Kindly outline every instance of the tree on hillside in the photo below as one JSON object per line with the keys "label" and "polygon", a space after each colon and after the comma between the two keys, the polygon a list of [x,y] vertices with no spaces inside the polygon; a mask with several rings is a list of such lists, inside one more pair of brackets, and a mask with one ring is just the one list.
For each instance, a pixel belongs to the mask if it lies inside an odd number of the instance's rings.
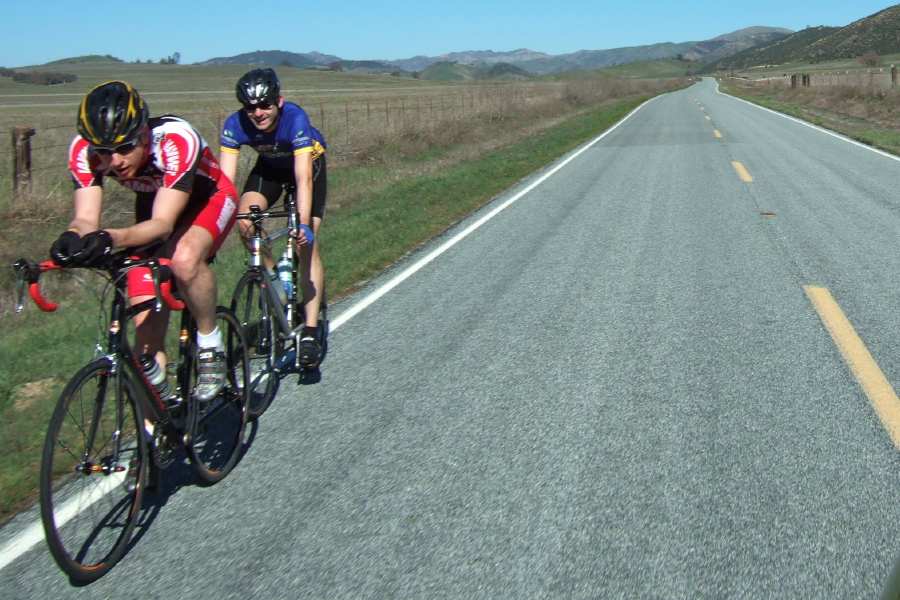
{"label": "tree on hillside", "polygon": [[335,61],[328,64],[327,69],[332,72],[344,72],[344,67],[340,61]]}
{"label": "tree on hillside", "polygon": [[869,51],[859,58],[859,62],[864,65],[868,67],[878,67],[882,65],[882,59],[877,53]]}

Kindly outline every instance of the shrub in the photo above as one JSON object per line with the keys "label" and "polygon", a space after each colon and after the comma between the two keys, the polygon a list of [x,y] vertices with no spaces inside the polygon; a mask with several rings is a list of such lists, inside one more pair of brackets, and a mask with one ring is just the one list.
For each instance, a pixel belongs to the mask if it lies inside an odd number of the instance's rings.
{"label": "shrub", "polygon": [[52,85],[77,81],[77,75],[72,74],[36,72],[29,73],[15,73],[12,75],[14,82],[27,83],[39,85]]}

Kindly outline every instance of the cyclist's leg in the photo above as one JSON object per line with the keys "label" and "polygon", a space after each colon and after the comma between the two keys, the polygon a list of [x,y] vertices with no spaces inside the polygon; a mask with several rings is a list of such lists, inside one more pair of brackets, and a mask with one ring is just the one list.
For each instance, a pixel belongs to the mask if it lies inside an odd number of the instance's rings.
{"label": "cyclist's leg", "polygon": [[319,235],[322,219],[314,216],[312,222],[313,233],[316,239],[312,244],[300,247],[301,283],[302,297],[305,309],[305,322],[308,327],[317,327],[319,308],[321,304],[324,287],[324,273],[321,258],[319,252]]}
{"label": "cyclist's leg", "polygon": [[300,285],[304,307],[305,325],[300,337],[300,346],[298,350],[298,363],[305,368],[313,368],[317,366],[322,356],[321,338],[323,332],[318,332],[320,309],[322,305],[324,293],[324,272],[319,251],[319,240],[327,193],[327,174],[324,154],[314,162],[313,187],[312,227],[314,236],[314,243],[299,247],[300,273]]}
{"label": "cyclist's leg", "polygon": [[197,329],[196,339],[198,348],[197,365],[197,384],[194,391],[195,398],[203,402],[212,401],[225,386],[226,368],[225,348],[221,331],[217,328],[216,317],[217,282],[207,260],[214,255],[234,224],[236,208],[233,198],[226,193],[218,193],[211,197],[208,203],[194,214],[188,214],[184,220],[185,225],[179,228],[167,243],[167,250],[171,253],[172,271],[185,302],[193,315]]}
{"label": "cyclist's leg", "polygon": [[195,319],[200,334],[209,334],[215,327],[215,318],[217,291],[217,284],[215,276],[206,260],[210,256],[215,239],[212,234],[205,228],[199,225],[191,225],[176,232],[170,241],[172,245],[171,250],[172,270],[183,298]]}
{"label": "cyclist's leg", "polygon": [[[144,311],[134,317],[135,333],[134,348],[137,355],[148,354],[153,356],[162,369],[166,369],[167,357],[165,346],[165,333],[167,329],[170,316],[170,309],[164,304],[159,311]],[[155,298],[156,293],[149,268],[141,267],[128,272],[128,291],[129,301],[132,306],[144,301]]]}
{"label": "cyclist's leg", "polygon": [[[238,212],[243,214],[249,212],[251,206],[256,205],[264,211],[277,202],[282,192],[281,184],[265,166],[258,161],[248,176],[242,191]],[[241,220],[238,224],[239,231],[245,247],[250,250],[253,228],[249,221]],[[275,269],[275,263],[269,248],[264,248],[262,252],[266,269]]]}
{"label": "cyclist's leg", "polygon": [[319,236],[324,213],[327,195],[327,167],[326,158],[324,153],[313,162],[313,204],[311,213],[312,227],[315,239],[313,244],[300,247],[301,277],[301,286],[307,327],[316,327],[324,290],[324,272],[319,251]]}

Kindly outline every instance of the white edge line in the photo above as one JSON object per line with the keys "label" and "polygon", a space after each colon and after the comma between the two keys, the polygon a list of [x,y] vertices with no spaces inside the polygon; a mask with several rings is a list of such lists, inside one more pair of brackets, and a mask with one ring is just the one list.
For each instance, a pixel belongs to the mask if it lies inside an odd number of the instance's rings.
{"label": "white edge line", "polygon": [[[57,513],[57,527],[61,527],[84,509],[94,504],[115,487],[122,485],[125,480],[125,473],[109,476],[107,480],[97,487],[86,497],[76,496],[66,503]],[[0,571],[44,539],[43,524],[39,521],[30,525],[0,551]]]}
{"label": "white edge line", "polygon": [[505,209],[529,193],[564,167],[581,154],[603,139],[645,106],[661,96],[655,96],[634,109],[614,125],[576,151],[548,172],[533,182],[524,189],[498,206],[409,267],[385,284],[361,300],[352,307],[330,322],[329,330],[333,331],[357,315],[400,284],[479,228]]}
{"label": "white edge line", "polygon": [[[357,315],[418,271],[441,255],[509,206],[530,192],[584,152],[603,139],[642,108],[661,96],[655,96],[634,109],[614,125],[579,149],[562,162],[524,189],[497,207],[418,261],[334,319],[329,322],[329,330],[333,331]],[[30,526],[0,550],[0,571],[44,539],[42,526],[39,522]]]}
{"label": "white edge line", "polygon": [[869,145],[863,143],[822,127],[803,120],[774,110],[722,92],[719,89],[719,82],[716,80],[716,92],[724,96],[749,105],[806,126],[826,134],[835,138],[881,155],[896,161],[900,162],[900,157]]}

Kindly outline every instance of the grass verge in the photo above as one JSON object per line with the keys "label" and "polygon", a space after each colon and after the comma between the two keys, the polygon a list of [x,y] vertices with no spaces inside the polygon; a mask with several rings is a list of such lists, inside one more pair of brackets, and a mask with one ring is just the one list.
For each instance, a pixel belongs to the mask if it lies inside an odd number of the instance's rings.
{"label": "grass verge", "polygon": [[[723,81],[720,85],[720,90],[734,96],[817,125],[893,154],[900,155],[900,124],[895,116],[886,110],[874,110],[878,104],[886,104],[885,98],[874,98],[839,96],[840,90],[831,90],[827,88],[814,88],[810,90],[757,90],[735,82]],[[869,116],[859,116],[867,113],[874,113]]]}

